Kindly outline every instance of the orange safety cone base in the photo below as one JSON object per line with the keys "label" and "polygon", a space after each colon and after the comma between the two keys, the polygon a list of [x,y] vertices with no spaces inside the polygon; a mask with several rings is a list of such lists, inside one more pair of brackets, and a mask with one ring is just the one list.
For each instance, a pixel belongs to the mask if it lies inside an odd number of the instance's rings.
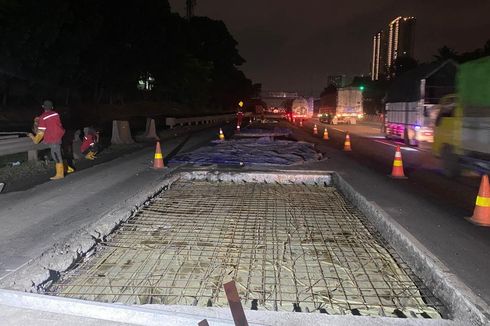
{"label": "orange safety cone base", "polygon": [[399,176],[389,175],[390,178],[397,179],[408,179],[408,177],[406,176]]}
{"label": "orange safety cone base", "polygon": [[490,227],[490,222],[486,222],[478,220],[473,217],[465,217],[465,219],[474,224],[478,226]]}

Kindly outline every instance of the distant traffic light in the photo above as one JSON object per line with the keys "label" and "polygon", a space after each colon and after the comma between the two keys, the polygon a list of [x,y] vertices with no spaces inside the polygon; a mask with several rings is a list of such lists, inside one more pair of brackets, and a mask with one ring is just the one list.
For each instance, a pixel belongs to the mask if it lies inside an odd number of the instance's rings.
{"label": "distant traffic light", "polygon": [[365,87],[366,86],[363,85],[359,86],[359,90],[362,91],[366,90],[365,89]]}

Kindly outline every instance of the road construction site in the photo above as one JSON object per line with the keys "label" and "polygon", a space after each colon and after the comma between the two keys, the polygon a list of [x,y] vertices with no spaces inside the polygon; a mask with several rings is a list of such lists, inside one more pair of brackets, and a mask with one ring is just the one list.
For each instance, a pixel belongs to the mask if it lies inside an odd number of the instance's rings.
{"label": "road construction site", "polygon": [[[31,232],[10,226],[10,240],[2,236],[2,245],[15,241],[4,252],[2,266],[6,266],[0,281],[0,298],[0,307],[27,308],[57,314],[99,319],[109,322],[150,325],[160,323],[182,325],[196,324],[206,318],[210,325],[233,325],[223,284],[234,281],[250,325],[297,325],[302,323],[344,325],[359,323],[377,325],[482,325],[488,322],[488,305],[465,285],[397,220],[390,207],[378,206],[382,201],[378,196],[388,193],[391,199],[405,195],[392,183],[367,174],[355,182],[346,172],[354,164],[338,158],[338,153],[329,150],[300,163],[279,165],[231,164],[185,161],[185,156],[162,170],[151,170],[142,155],[151,156],[151,151],[145,149],[126,158],[127,162],[114,162],[100,167],[106,175],[115,165],[122,168],[121,176],[109,186],[95,180],[94,195],[83,199],[72,193],[66,206],[53,214],[50,205],[38,207],[45,220],[31,221]],[[15,242],[28,238],[40,225],[50,236],[33,250],[26,250],[40,241],[35,239],[12,255]],[[68,177],[58,189],[44,189],[63,197],[80,182],[74,175],[71,181]],[[184,152],[203,146],[201,134],[180,147],[176,139],[173,146]],[[432,215],[444,214],[427,203],[421,203],[419,216],[432,209]],[[91,204],[78,211],[71,211],[69,205],[77,205],[82,201]],[[62,235],[54,231],[52,223],[44,223],[49,218],[64,229]],[[372,185],[371,189],[383,191],[366,192],[360,185]],[[173,150],[163,142],[163,153]],[[19,216],[33,216],[25,209]],[[91,168],[81,172],[90,178]],[[123,182],[122,174],[133,169]],[[396,206],[405,211],[407,202]],[[42,293],[31,294],[11,290]],[[224,129],[228,138],[231,129]],[[360,167],[355,175],[364,171]],[[15,193],[6,195],[13,199]]]}
{"label": "road construction site", "polygon": [[368,223],[341,195],[334,187],[313,185],[247,182],[245,175],[241,183],[224,183],[196,180],[180,180],[172,184],[170,188],[132,218],[122,224],[110,238],[102,244],[101,251],[52,286],[52,293],[62,296],[106,302],[120,302],[128,304],[144,304],[151,303],[222,307],[228,305],[222,284],[229,280],[235,280],[244,305],[251,308],[278,311],[322,311],[329,314],[394,315],[433,318],[441,318],[436,308],[442,308],[432,295],[423,297],[416,284],[422,284],[405,264],[401,267],[373,229],[362,223]]}

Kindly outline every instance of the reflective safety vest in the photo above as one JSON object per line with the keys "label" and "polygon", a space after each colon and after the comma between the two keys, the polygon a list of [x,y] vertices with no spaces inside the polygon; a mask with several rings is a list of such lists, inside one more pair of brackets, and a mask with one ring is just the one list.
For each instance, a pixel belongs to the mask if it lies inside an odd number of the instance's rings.
{"label": "reflective safety vest", "polygon": [[39,117],[39,121],[38,130],[44,132],[43,142],[47,144],[61,144],[62,138],[65,132],[65,130],[62,125],[58,112],[52,111],[46,111],[42,113]]}

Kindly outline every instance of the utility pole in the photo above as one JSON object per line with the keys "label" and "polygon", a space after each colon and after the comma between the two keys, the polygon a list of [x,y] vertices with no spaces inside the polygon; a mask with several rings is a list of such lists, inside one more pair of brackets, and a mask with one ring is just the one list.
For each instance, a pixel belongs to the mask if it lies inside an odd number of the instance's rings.
{"label": "utility pole", "polygon": [[194,9],[196,5],[197,0],[186,0],[186,5],[187,19],[190,20],[194,15]]}

